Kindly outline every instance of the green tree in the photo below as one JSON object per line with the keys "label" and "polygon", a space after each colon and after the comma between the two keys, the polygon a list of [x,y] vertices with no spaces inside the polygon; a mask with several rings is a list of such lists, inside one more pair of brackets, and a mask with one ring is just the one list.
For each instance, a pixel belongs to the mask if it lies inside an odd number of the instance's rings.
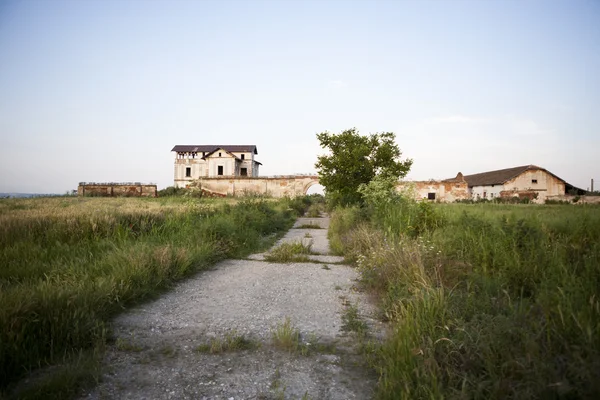
{"label": "green tree", "polygon": [[337,134],[326,132],[316,134],[322,148],[329,150],[329,154],[319,156],[315,166],[318,171],[320,184],[325,187],[327,195],[334,204],[349,205],[347,204],[362,203],[363,197],[359,190],[360,185],[367,185],[376,177],[385,180],[398,180],[407,174],[412,164],[412,159],[400,160],[402,154],[395,140],[395,134],[391,132],[385,132],[361,136],[356,129],[352,128]]}

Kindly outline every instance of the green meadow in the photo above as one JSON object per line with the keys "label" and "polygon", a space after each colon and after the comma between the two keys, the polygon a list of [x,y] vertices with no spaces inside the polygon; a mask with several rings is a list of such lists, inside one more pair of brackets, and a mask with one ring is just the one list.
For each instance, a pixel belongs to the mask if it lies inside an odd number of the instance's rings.
{"label": "green meadow", "polygon": [[54,366],[56,379],[44,380],[30,397],[67,397],[97,374],[98,358],[110,334],[110,319],[131,305],[157,295],[179,280],[209,267],[221,259],[243,257],[255,251],[266,249],[293,224],[296,216],[304,212],[310,202],[307,198],[275,200],[253,199],[200,199],[177,197],[152,199],[130,198],[84,198],[58,197],[27,199],[0,199],[0,361],[0,393],[8,393],[19,379],[42,367]]}
{"label": "green meadow", "polygon": [[455,398],[460,399],[550,398],[600,398],[600,207],[581,205],[550,205],[442,204],[416,203],[397,198],[392,201],[364,208],[348,208],[335,210],[329,234],[333,248],[357,266],[366,289],[374,293],[380,304],[381,317],[389,322],[390,331],[386,340],[373,355],[373,365],[380,374],[377,397],[383,399]]}

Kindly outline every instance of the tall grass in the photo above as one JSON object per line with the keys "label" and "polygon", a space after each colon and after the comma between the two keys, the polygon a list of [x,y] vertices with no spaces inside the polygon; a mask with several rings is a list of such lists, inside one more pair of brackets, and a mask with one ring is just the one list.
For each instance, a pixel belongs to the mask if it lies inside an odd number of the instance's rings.
{"label": "tall grass", "polygon": [[292,204],[305,202],[295,200],[271,201],[260,200],[230,201],[183,199],[144,199],[56,198],[58,199],[0,200],[0,339],[0,392],[31,370],[45,365],[60,363],[84,350],[101,346],[106,339],[110,318],[131,304],[155,295],[176,281],[227,257],[243,257],[253,251],[265,248],[275,240],[275,235],[289,228],[297,215],[291,208]]}
{"label": "tall grass", "polygon": [[511,205],[422,205],[398,203],[384,206],[364,218],[357,229],[348,229],[348,220],[361,219],[357,210],[344,210],[335,214],[331,226],[331,235],[337,237],[347,258],[355,260],[365,284],[380,296],[383,315],[391,322],[392,332],[380,352],[377,367],[380,373],[379,398],[600,398],[600,301],[597,294],[600,283],[600,207]]}

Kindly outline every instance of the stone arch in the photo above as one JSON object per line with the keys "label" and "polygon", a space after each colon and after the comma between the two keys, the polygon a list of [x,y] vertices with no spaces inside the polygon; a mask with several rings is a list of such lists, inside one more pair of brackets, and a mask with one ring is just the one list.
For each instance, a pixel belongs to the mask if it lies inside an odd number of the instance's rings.
{"label": "stone arch", "polygon": [[319,180],[318,177],[313,177],[315,178],[310,178],[310,180],[303,185],[303,195],[306,195],[309,188],[317,184],[319,184]]}

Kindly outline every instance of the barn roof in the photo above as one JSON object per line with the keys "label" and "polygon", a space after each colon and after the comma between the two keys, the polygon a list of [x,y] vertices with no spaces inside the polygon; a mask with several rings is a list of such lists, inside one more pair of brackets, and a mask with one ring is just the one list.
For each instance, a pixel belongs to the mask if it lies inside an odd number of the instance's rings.
{"label": "barn roof", "polygon": [[522,166],[486,172],[464,176],[464,180],[467,181],[469,187],[478,186],[485,186],[499,184],[503,184],[528,170],[539,170],[544,171],[558,179],[566,183],[564,180],[551,173],[545,169],[534,165],[525,165],[527,166]]}
{"label": "barn roof", "polygon": [[254,154],[258,154],[256,145],[175,145],[171,151],[178,152],[205,152],[209,153],[214,151],[220,148],[230,152],[253,152]]}

